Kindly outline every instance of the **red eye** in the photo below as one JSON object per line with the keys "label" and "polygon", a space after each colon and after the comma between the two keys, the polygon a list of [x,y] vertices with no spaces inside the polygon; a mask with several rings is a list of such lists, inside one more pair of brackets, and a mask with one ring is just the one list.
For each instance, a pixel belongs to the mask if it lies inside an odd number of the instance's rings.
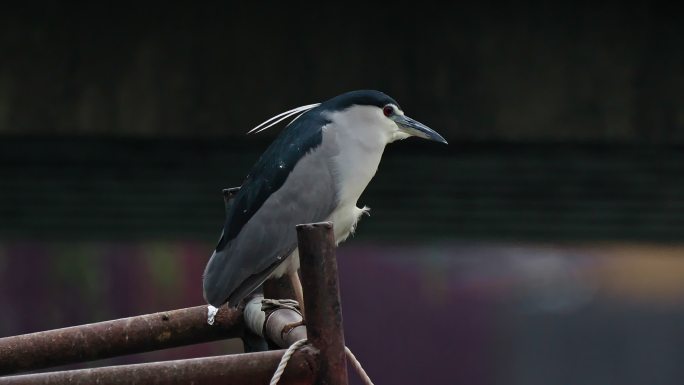
{"label": "red eye", "polygon": [[386,117],[390,117],[394,112],[394,108],[390,105],[386,105],[388,106],[383,107],[383,113]]}

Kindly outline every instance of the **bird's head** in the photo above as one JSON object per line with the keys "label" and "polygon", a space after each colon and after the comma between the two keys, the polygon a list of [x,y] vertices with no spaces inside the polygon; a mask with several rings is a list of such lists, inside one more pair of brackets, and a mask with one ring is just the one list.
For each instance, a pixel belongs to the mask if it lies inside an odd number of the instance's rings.
{"label": "bird's head", "polygon": [[380,131],[388,143],[414,136],[447,144],[446,140],[439,134],[427,126],[407,116],[396,101],[382,92],[371,90],[360,90],[342,94],[321,104],[322,108],[330,112],[334,119],[338,121],[345,121],[351,125],[362,126],[366,129]]}
{"label": "bird's head", "polygon": [[284,120],[294,117],[292,123],[304,115],[304,120],[310,114],[321,114],[341,127],[354,130],[366,130],[364,134],[374,133],[386,143],[392,142],[414,136],[447,144],[446,140],[439,134],[427,126],[405,115],[403,111],[395,100],[380,91],[370,90],[359,90],[345,93],[321,103],[310,104],[292,109],[279,114],[265,121],[252,129],[247,133],[257,133],[265,130]]}

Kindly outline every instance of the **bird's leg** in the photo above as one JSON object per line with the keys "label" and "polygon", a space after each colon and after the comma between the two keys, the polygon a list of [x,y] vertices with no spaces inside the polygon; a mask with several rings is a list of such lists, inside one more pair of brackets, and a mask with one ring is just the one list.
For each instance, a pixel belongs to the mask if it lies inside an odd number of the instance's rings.
{"label": "bird's leg", "polygon": [[[300,311],[303,317],[304,313],[304,309],[303,290],[300,279],[298,273],[296,269],[292,269],[287,273],[290,280],[291,285],[294,290],[296,299],[299,304]],[[302,317],[302,321],[297,322],[286,325],[282,332],[287,333],[296,327],[301,325],[305,325],[305,321]]]}
{"label": "bird's leg", "polygon": [[292,271],[287,273],[290,279],[291,285],[294,290],[296,299],[299,304],[300,308],[302,314],[304,314],[304,307],[303,290],[300,278],[296,269]]}

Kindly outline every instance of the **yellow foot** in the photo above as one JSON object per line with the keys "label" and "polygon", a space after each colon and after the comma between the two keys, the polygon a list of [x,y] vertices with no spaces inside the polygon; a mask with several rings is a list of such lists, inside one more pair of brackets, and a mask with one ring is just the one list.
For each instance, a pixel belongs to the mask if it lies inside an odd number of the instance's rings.
{"label": "yellow foot", "polygon": [[283,329],[282,334],[286,334],[290,332],[293,329],[299,326],[306,325],[305,320],[300,320],[300,321],[292,323],[285,325]]}

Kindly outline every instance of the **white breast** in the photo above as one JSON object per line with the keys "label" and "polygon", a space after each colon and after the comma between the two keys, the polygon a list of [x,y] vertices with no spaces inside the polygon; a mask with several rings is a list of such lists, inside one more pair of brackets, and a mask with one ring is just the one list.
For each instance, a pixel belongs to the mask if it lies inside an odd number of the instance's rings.
{"label": "white breast", "polygon": [[338,199],[338,206],[329,219],[334,223],[336,240],[340,242],[347,238],[354,229],[359,218],[368,208],[358,208],[357,203],[361,195],[377,171],[385,146],[390,141],[391,123],[381,113],[377,107],[367,106],[354,106],[342,112],[331,113],[328,117],[332,122],[324,129],[324,140],[335,140],[339,152],[333,158],[334,175],[337,183]]}
{"label": "white breast", "polygon": [[330,113],[329,118],[332,122],[323,129],[324,140],[335,140],[339,151],[333,158],[333,172],[336,177],[339,206],[355,205],[377,170],[385,147],[388,142],[388,133],[383,128],[377,126],[387,125],[386,120],[379,112],[377,107],[361,106],[354,106],[342,112]]}

